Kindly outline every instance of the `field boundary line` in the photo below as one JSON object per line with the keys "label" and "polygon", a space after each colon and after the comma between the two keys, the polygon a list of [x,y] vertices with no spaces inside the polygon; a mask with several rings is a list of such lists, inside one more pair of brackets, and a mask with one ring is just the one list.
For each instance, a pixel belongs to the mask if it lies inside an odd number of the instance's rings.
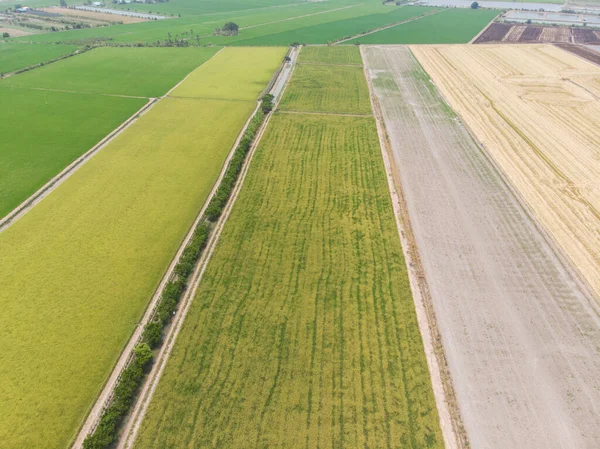
{"label": "field boundary line", "polygon": [[474,44],[477,39],[482,35],[483,35],[488,28],[495,22],[495,20],[503,14],[503,12],[501,12],[490,21],[479,33],[468,42],[468,44]]}
{"label": "field boundary line", "polygon": [[[0,79],[4,79],[9,77],[15,75],[27,72],[61,60],[69,58],[74,56],[79,55],[91,50],[96,47],[87,48],[83,47],[84,48],[79,47],[71,53],[46,61],[43,61],[39,63],[33,64],[29,66],[18,69],[11,72],[3,73]],[[17,41],[13,43],[19,42],[19,45],[54,45],[50,44],[27,42],[23,42]],[[69,43],[64,45],[70,45]]]}
{"label": "field boundary line", "polygon": [[415,17],[399,22],[388,25],[366,32],[355,35],[351,37],[341,39],[332,43],[332,45],[336,45],[355,39],[381,31],[401,25],[411,22],[419,20],[428,16],[440,13],[446,9],[438,9],[440,10],[435,10],[425,14]]}
{"label": "field boundary line", "polygon": [[[117,445],[117,449],[128,449],[132,448],[152,398],[161,378],[193,300],[224,227],[243,185],[254,155],[269,124],[274,112],[285,89],[283,89],[279,98],[274,106],[273,111],[268,114],[259,129],[247,156],[231,196],[228,201],[222,214],[210,235],[209,241],[198,262],[192,275],[184,296],[181,301],[173,320],[166,333],[163,344],[148,375],[143,384],[132,411],[122,431],[122,437]],[[293,68],[289,73],[281,75],[284,71],[279,71],[280,76],[287,76],[287,82],[291,78]],[[248,122],[254,117],[253,113]]]}
{"label": "field boundary line", "polygon": [[277,110],[278,113],[288,114],[309,115],[329,115],[333,116],[356,117],[373,117],[373,114],[369,114],[347,113],[321,112],[315,112],[313,111],[307,112],[291,110]]}
{"label": "field boundary line", "polygon": [[38,87],[21,87],[21,89],[27,89],[40,91],[44,91],[64,93],[74,94],[91,95],[105,96],[112,97],[126,98],[139,99],[150,99],[155,97],[137,96],[117,94],[99,93],[95,92],[75,91],[59,89],[48,88]]}
{"label": "field boundary line", "polygon": [[11,211],[4,217],[0,219],[0,234],[17,221],[71,176],[82,166],[94,156],[122,132],[129,127],[150,110],[157,104],[159,100],[164,99],[172,91],[182,83],[199,67],[209,62],[221,52],[226,47],[222,47],[218,52],[187,75],[178,83],[162,96],[157,98],[148,98],[148,103],[138,110],[85,153],[77,158],[19,205]]}
{"label": "field boundary line", "polygon": [[371,103],[374,113],[392,206],[406,265],[420,333],[422,337],[434,395],[440,421],[440,425],[446,449],[466,449],[470,447],[467,434],[460,413],[443,345],[441,334],[438,327],[430,291],[414,236],[398,169],[395,164],[390,142],[385,125],[383,113],[378,99],[375,94],[371,79],[369,75],[363,45],[360,49],[364,64],[364,72],[369,88]]}
{"label": "field boundary line", "polygon": [[139,118],[145,114],[157,103],[158,99],[154,98],[150,98],[146,104],[101,140],[89,150],[77,158],[24,201],[0,220],[0,233],[8,228],[51,193],[65,181],[123,131],[133,124]]}

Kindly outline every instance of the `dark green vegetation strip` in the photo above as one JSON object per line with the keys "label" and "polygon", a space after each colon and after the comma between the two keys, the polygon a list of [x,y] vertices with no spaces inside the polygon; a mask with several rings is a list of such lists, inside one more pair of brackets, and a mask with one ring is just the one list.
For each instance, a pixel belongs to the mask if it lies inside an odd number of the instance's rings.
{"label": "dark green vegetation strip", "polygon": [[0,82],[0,136],[0,219],[6,215],[72,162],[91,148],[146,103],[146,99],[112,97],[25,89],[12,89],[3,85],[9,78]]}
{"label": "dark green vegetation strip", "polygon": [[289,115],[280,113],[272,119],[195,298],[142,428],[137,448],[182,447],[244,448],[281,447],[291,448],[322,447],[443,447],[442,439],[404,262],[390,202],[373,118]]}
{"label": "dark green vegetation strip", "polygon": [[79,47],[75,45],[56,44],[52,45],[33,45],[18,43],[0,43],[0,74],[4,74],[22,69],[34,65],[46,62],[75,52]]}
{"label": "dark green vegetation strip", "polygon": [[65,90],[89,93],[152,97],[158,97],[164,94],[188,74],[215,54],[220,48],[96,48],[83,54],[12,77],[4,80],[3,85],[10,86]]}
{"label": "dark green vegetation strip", "polygon": [[384,30],[346,42],[346,44],[358,43],[363,44],[422,44],[467,43],[481,31],[501,11],[491,10],[477,10],[461,8],[443,10],[439,13],[411,22]]}

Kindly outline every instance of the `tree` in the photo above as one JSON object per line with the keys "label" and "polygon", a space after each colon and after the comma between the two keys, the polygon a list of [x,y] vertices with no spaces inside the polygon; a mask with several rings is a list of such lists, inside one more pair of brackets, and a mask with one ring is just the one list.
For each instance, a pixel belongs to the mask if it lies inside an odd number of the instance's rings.
{"label": "tree", "polygon": [[222,29],[226,34],[231,35],[237,35],[239,30],[239,26],[236,23],[232,22],[226,22]]}
{"label": "tree", "polygon": [[65,0],[60,0],[60,6],[64,8],[66,8],[68,6]]}
{"label": "tree", "polygon": [[2,36],[4,38],[9,38],[10,36],[11,35],[7,32],[4,32]]}
{"label": "tree", "polygon": [[474,9],[478,9],[479,7],[479,3],[476,1],[475,1],[471,4],[471,8]]}
{"label": "tree", "polygon": [[263,96],[261,104],[261,109],[264,114],[267,114],[273,110],[274,104],[273,105],[274,96],[270,94],[267,94]]}

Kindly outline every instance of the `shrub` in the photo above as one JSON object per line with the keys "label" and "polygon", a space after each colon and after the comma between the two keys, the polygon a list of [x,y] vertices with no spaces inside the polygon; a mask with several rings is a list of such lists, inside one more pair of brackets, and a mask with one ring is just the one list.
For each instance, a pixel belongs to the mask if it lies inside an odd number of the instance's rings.
{"label": "shrub", "polygon": [[155,348],[159,346],[162,341],[162,322],[158,321],[153,321],[145,325],[143,336],[143,341],[148,344],[151,348]]}

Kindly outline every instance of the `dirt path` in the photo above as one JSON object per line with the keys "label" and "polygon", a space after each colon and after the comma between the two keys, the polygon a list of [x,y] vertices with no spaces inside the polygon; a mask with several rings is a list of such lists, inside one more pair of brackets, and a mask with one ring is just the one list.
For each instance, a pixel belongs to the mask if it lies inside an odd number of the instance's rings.
{"label": "dirt path", "polygon": [[380,102],[390,140],[400,188],[404,193],[411,226],[433,305],[460,411],[471,447],[479,449],[544,448],[595,448],[600,438],[598,419],[600,410],[600,311],[590,290],[580,282],[544,233],[532,219],[502,175],[433,88],[407,47],[365,47],[368,71],[372,79],[386,78],[385,87],[374,81],[375,92]]}
{"label": "dirt path", "polygon": [[384,30],[421,19],[425,17],[439,13],[444,10],[436,10],[423,15],[389,25],[367,32],[363,33],[347,38],[334,42],[333,45],[337,45],[348,41],[378,32]]}
{"label": "dirt path", "polygon": [[[446,449],[468,448],[468,442],[456,401],[455,394],[448,368],[445,354],[441,341],[431,297],[412,230],[404,195],[398,175],[399,172],[394,162],[391,143],[385,127],[381,106],[373,88],[372,79],[365,64],[365,75],[369,88],[372,107],[375,114],[377,127],[385,169],[397,226],[404,254],[420,332],[422,337],[440,421],[444,442]],[[365,46],[360,46],[362,58],[366,63]]]}

